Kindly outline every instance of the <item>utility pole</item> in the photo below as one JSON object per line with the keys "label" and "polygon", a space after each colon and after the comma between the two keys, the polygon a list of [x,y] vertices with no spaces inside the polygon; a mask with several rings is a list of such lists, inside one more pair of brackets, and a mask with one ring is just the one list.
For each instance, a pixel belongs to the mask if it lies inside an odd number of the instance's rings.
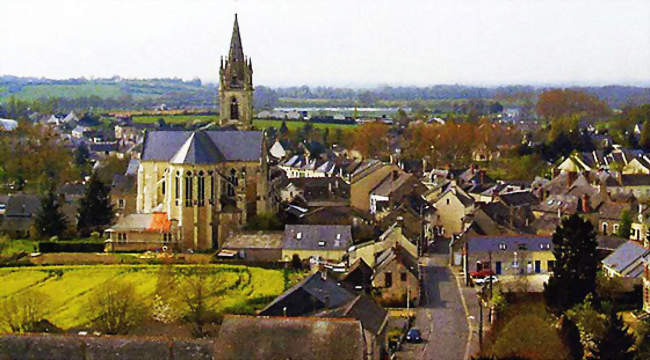
{"label": "utility pole", "polygon": [[479,350],[482,350],[483,334],[483,308],[482,295],[482,291],[477,294],[478,298],[479,310],[479,327],[478,331],[479,345]]}

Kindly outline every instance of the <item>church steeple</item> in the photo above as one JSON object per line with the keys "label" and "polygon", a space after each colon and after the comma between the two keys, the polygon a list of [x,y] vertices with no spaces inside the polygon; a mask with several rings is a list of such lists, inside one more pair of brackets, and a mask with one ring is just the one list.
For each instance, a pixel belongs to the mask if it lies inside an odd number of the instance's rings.
{"label": "church steeple", "polygon": [[238,21],[237,14],[235,14],[233,29],[228,57],[224,61],[223,56],[220,62],[220,87],[219,91],[220,109],[220,121],[221,125],[236,125],[240,128],[251,128],[253,115],[252,102],[253,85],[252,82],[252,61],[244,55]]}
{"label": "church steeple", "polygon": [[239,29],[237,14],[235,14],[235,18],[234,22],[229,54],[229,58],[228,59],[230,63],[237,62],[245,62]]}

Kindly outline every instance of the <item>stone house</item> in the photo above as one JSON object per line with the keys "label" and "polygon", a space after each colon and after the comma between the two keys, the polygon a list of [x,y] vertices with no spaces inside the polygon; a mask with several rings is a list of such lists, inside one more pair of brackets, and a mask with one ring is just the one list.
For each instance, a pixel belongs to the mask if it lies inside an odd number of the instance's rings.
{"label": "stone house", "polygon": [[602,266],[606,275],[610,277],[617,277],[621,279],[628,290],[632,290],[635,283],[640,283],[643,272],[643,258],[650,253],[650,250],[646,248],[641,244],[635,241],[628,240],[602,261]]}
{"label": "stone house", "polygon": [[296,256],[302,260],[306,260],[312,258],[340,262],[353,242],[352,237],[351,226],[347,225],[285,225],[284,239],[282,245],[282,257],[283,261],[290,261]]}
{"label": "stone house", "polygon": [[552,236],[526,235],[503,235],[501,236],[470,236],[467,240],[464,259],[464,272],[467,277],[469,272],[491,269],[496,275],[521,275],[551,273],[555,262],[553,251]]}
{"label": "stone house", "polygon": [[475,200],[465,192],[453,184],[452,184],[432,202],[436,210],[436,224],[439,230],[439,235],[446,237],[450,237],[461,233],[464,229],[464,218],[468,215],[473,213],[475,209]]}
{"label": "stone house", "polygon": [[351,206],[364,211],[370,211],[370,196],[373,189],[393,171],[401,171],[395,164],[385,164],[375,160],[370,160],[357,168],[349,177],[350,187],[350,204]]}
{"label": "stone house", "polygon": [[372,287],[379,292],[376,299],[382,304],[388,306],[403,306],[407,304],[407,298],[411,305],[419,297],[420,285],[420,277],[418,260],[402,247],[398,245],[397,246],[387,249],[378,256],[374,268],[374,274],[372,278]]}
{"label": "stone house", "polygon": [[139,214],[130,214],[123,217],[116,224],[106,231],[110,236],[105,243],[105,251],[133,251],[156,250],[178,250],[179,242],[178,224],[176,220],[170,220],[166,213],[158,212]]}
{"label": "stone house", "polygon": [[404,251],[408,253],[411,257],[418,258],[418,249],[416,245],[405,236],[402,222],[398,221],[381,234],[377,240],[363,243],[355,245],[349,248],[348,255],[348,263],[352,264],[356,262],[361,258],[365,264],[373,267],[377,264],[379,256],[387,250],[399,246]]}

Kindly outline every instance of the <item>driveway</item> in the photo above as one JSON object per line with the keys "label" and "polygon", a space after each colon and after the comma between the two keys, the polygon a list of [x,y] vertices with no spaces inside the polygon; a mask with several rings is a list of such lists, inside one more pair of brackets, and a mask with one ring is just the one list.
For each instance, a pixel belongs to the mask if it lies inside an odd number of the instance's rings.
{"label": "driveway", "polygon": [[467,340],[469,334],[467,318],[455,276],[447,266],[448,258],[445,242],[436,247],[432,253],[420,259],[423,278],[422,301],[416,312],[415,326],[420,329],[424,342],[420,344],[404,344],[403,349],[398,355],[398,359],[428,359],[451,360],[463,360],[466,352]]}

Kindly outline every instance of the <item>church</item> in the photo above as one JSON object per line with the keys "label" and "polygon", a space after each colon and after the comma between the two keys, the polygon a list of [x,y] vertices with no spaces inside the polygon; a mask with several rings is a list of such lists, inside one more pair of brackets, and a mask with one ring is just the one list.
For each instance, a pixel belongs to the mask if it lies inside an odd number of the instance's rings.
{"label": "church", "polygon": [[136,213],[120,218],[114,226],[107,230],[109,234],[106,251],[127,251],[165,249],[178,251],[210,249],[218,248],[223,241],[244,226],[249,218],[257,214],[272,211],[272,200],[269,196],[269,170],[264,134],[259,131],[251,131],[253,114],[252,61],[244,56],[236,14],[228,57],[220,61],[220,129],[207,131],[155,131],[145,134],[137,178]]}

